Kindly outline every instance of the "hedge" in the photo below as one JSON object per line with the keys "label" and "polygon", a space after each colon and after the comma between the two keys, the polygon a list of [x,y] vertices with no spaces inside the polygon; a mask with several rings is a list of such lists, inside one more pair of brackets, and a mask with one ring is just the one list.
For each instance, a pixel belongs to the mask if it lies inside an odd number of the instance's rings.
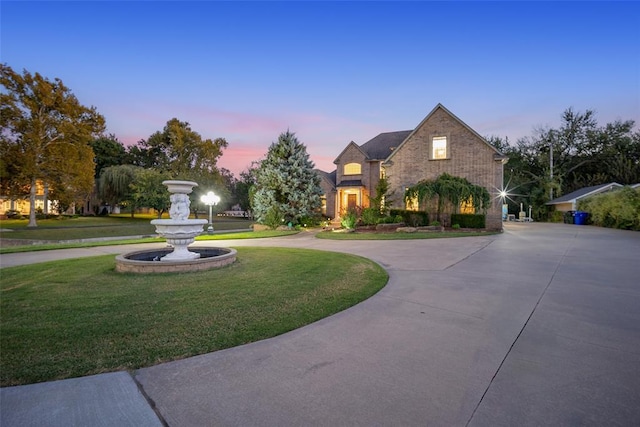
{"label": "hedge", "polygon": [[486,228],[486,215],[482,214],[451,214],[451,224],[453,225],[458,224],[462,228],[474,228],[479,229]]}
{"label": "hedge", "polygon": [[429,225],[429,214],[424,211],[417,211],[394,209],[390,209],[390,216],[392,217],[401,216],[405,224],[413,227],[424,226]]}

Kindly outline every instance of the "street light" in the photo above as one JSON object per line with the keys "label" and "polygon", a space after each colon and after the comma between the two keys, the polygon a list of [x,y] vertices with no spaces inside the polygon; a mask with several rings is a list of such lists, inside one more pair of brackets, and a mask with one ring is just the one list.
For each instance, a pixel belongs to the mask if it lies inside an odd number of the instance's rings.
{"label": "street light", "polygon": [[209,215],[208,234],[212,234],[214,230],[212,220],[212,207],[220,201],[220,197],[210,190],[207,194],[201,196],[201,200],[204,204],[209,206]]}

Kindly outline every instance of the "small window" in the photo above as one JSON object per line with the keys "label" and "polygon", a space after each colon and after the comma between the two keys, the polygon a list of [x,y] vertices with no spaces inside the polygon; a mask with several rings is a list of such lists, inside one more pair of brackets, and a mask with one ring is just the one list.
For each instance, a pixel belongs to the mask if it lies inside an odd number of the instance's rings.
{"label": "small window", "polygon": [[[418,197],[417,195],[413,195],[412,197],[405,198],[405,210],[412,211],[418,211],[419,209],[419,202]],[[405,192],[407,189],[409,188],[405,188]]]}
{"label": "small window", "polygon": [[440,136],[438,137],[432,137],[432,159],[438,160],[439,159],[448,159],[447,152],[447,136]]}
{"label": "small window", "polygon": [[459,212],[462,214],[476,214],[475,209],[473,205],[473,200],[471,197],[468,200],[464,200],[460,202],[460,207]]}
{"label": "small window", "polygon": [[344,166],[344,175],[356,175],[361,174],[361,165],[358,163],[349,163]]}

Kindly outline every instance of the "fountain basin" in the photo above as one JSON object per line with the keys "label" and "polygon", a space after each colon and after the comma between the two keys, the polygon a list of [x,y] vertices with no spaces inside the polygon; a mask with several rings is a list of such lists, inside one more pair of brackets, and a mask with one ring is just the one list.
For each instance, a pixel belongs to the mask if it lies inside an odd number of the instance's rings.
{"label": "fountain basin", "polygon": [[209,247],[190,248],[199,258],[190,259],[170,260],[165,257],[172,252],[173,248],[154,249],[132,252],[122,255],[116,256],[116,271],[120,272],[139,273],[164,273],[197,271],[201,271],[223,267],[236,261],[237,250],[231,248]]}

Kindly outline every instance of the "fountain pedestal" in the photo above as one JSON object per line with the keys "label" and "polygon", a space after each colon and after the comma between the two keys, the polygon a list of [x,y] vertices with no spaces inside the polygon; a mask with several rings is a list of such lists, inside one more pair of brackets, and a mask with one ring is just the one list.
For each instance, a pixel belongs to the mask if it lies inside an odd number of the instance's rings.
{"label": "fountain pedestal", "polygon": [[166,239],[168,244],[172,246],[175,250],[159,259],[162,261],[178,261],[196,259],[200,257],[199,253],[189,251],[188,246],[193,243],[196,236],[200,235],[203,231],[203,226],[207,224],[207,220],[202,219],[189,219],[190,209],[190,201],[188,196],[192,191],[193,187],[198,187],[197,183],[189,181],[178,181],[171,180],[162,182],[170,192],[171,207],[169,211],[170,219],[160,219],[152,220],[150,224],[155,225],[157,233]]}

